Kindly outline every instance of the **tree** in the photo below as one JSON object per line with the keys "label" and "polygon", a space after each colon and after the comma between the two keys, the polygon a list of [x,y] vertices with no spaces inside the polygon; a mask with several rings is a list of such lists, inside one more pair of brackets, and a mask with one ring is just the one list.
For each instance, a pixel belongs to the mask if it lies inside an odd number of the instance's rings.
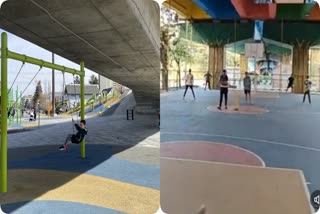
{"label": "tree", "polygon": [[42,94],[42,90],[41,81],[38,81],[36,87],[32,100],[33,103],[33,107],[36,108],[37,106],[38,101],[40,100]]}
{"label": "tree", "polygon": [[162,83],[162,87],[164,90],[168,90],[168,83],[169,61],[168,56],[169,52],[169,48],[171,40],[176,34],[176,29],[177,31],[176,25],[179,19],[177,13],[176,13],[168,8],[164,7],[161,8],[160,27],[160,57],[161,67]]}
{"label": "tree", "polygon": [[99,83],[99,81],[97,76],[93,75],[91,75],[89,80],[89,84],[94,85],[100,84]]}
{"label": "tree", "polygon": [[75,76],[74,80],[74,84],[80,84],[80,77],[79,76]]}
{"label": "tree", "polygon": [[174,60],[177,65],[177,75],[178,85],[180,89],[181,87],[181,64],[183,61],[185,62],[191,58],[191,55],[188,50],[187,43],[186,41],[180,38],[177,38],[172,44],[169,48],[170,58],[172,58],[172,60]]}
{"label": "tree", "polygon": [[47,95],[45,94],[41,94],[40,99],[40,103],[39,101],[40,105],[40,108],[43,109],[47,109],[47,102],[48,104],[47,99]]}

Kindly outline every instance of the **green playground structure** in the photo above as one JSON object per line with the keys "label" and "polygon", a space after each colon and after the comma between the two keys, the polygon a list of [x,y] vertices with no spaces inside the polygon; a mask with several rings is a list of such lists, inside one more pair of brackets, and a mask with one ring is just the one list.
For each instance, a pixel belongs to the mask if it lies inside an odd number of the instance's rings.
{"label": "green playground structure", "polygon": [[[94,110],[97,107],[106,103],[109,99],[114,97],[118,97],[120,96],[119,93],[114,93],[114,94],[103,97],[100,97],[98,100],[95,95],[92,95],[92,97],[85,101],[85,110],[92,109],[90,110]],[[80,110],[80,106],[74,108],[67,112],[70,114],[74,114],[74,113],[79,111]]]}
{"label": "green playground structure", "polygon": [[[13,107],[14,105],[18,105],[19,101],[27,87],[31,84],[33,80],[43,67],[49,68],[81,76],[80,77],[80,105],[81,119],[84,119],[85,116],[84,111],[85,104],[84,97],[84,80],[85,74],[84,63],[82,60],[80,63],[80,70],[70,68],[31,57],[13,52],[8,49],[7,35],[4,31],[1,35],[1,135],[0,158],[0,192],[7,192],[7,170],[8,160],[7,162],[8,144],[7,132],[8,128],[8,106]],[[19,61],[23,63],[27,63],[40,66],[40,67],[37,73],[27,86],[25,90],[19,94],[16,92],[16,99],[13,104],[13,95],[10,90],[8,91],[8,59],[11,59]],[[85,158],[85,139],[81,143],[81,158]]]}
{"label": "green playground structure", "polygon": [[[18,91],[18,85],[15,92],[15,96],[14,97],[14,92],[12,88],[8,90],[8,103],[7,108],[9,112],[8,111],[8,115],[9,127],[10,127],[14,125],[21,125],[22,111],[23,108],[22,103],[21,92]],[[16,119],[16,121],[13,120]]]}

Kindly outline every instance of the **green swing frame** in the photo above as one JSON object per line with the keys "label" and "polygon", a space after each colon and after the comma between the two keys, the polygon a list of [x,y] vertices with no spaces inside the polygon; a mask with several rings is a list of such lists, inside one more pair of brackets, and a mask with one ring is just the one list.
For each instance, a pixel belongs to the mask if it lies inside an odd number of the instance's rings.
{"label": "green swing frame", "polygon": [[[7,136],[8,122],[7,112],[8,100],[8,59],[11,59],[27,63],[57,70],[68,73],[75,74],[80,76],[80,101],[81,109],[80,107],[81,116],[81,120],[85,120],[84,107],[84,80],[85,74],[84,61],[80,61],[80,70],[70,68],[31,57],[10,51],[8,48],[8,42],[7,35],[4,31],[1,35],[1,132],[0,155],[0,192],[4,193],[7,192],[7,174],[8,162],[7,158],[8,148],[8,140]],[[86,157],[85,150],[85,138],[81,143],[81,152],[80,156],[84,159]]]}

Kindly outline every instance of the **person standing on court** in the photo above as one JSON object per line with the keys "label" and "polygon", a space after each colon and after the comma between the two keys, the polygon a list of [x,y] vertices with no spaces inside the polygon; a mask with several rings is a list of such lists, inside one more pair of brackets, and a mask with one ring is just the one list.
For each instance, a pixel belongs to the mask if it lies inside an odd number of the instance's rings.
{"label": "person standing on court", "polygon": [[189,72],[185,78],[185,91],[183,97],[184,100],[185,98],[185,96],[187,92],[188,88],[190,88],[192,92],[194,99],[196,99],[193,89],[193,86],[194,78],[191,72],[191,69],[189,69]]}
{"label": "person standing on court", "polygon": [[211,89],[210,84],[210,80],[212,76],[209,72],[209,71],[204,75],[205,79],[205,89],[203,90],[206,90],[207,84],[210,91]]}
{"label": "person standing on court", "polygon": [[228,98],[228,88],[229,86],[228,81],[228,77],[226,71],[227,70],[223,70],[222,75],[221,74],[219,82],[220,86],[220,100],[218,109],[221,110],[221,109],[223,98],[224,96],[225,105],[225,109],[229,109],[227,108]]}
{"label": "person standing on court", "polygon": [[249,96],[249,101],[251,104],[251,79],[249,75],[248,76],[248,72],[245,72],[245,76],[243,80],[244,89],[245,97],[246,102],[248,102],[248,98]]}
{"label": "person standing on court", "polygon": [[305,81],[304,82],[305,90],[303,98],[303,102],[304,104],[306,95],[308,95],[308,100],[311,105],[311,99],[310,92],[312,84],[313,83],[309,80],[309,76],[307,76]]}
{"label": "person standing on court", "polygon": [[287,92],[289,88],[293,89],[294,78],[292,74],[291,75],[288,79],[288,85],[286,90]]}

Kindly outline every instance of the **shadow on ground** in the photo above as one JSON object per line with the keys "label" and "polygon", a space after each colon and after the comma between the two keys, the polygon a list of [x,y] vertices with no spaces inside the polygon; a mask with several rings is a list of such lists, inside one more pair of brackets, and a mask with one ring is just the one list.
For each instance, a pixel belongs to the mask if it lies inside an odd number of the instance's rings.
{"label": "shadow on ground", "polygon": [[[157,189],[157,185],[153,186],[153,183],[158,183],[152,179],[155,173],[147,178],[150,171],[143,171],[142,167],[124,160],[119,160],[120,164],[114,164],[115,160],[109,160],[113,155],[120,153],[134,146],[142,141],[158,132],[160,129],[150,126],[150,124],[157,124],[157,117],[149,117],[150,121],[145,123],[135,124],[133,121],[128,126],[132,128],[124,127],[123,133],[119,133],[113,137],[118,139],[111,139],[113,142],[106,142],[102,139],[98,144],[93,144],[88,140],[86,147],[86,151],[87,157],[84,159],[80,158],[80,145],[71,145],[67,151],[59,151],[57,145],[60,143],[52,139],[54,145],[32,146],[13,148],[8,149],[8,192],[4,194],[0,194],[0,201],[4,212],[10,213],[29,203],[24,201],[31,201],[46,193],[59,187],[71,181],[83,173],[109,178],[125,182]],[[45,176],[44,180],[38,181],[36,173],[31,176],[27,175],[17,178],[9,171],[16,169],[38,169],[55,170],[73,172],[64,177],[58,177],[54,178]],[[31,182],[39,182],[39,188],[29,189]],[[126,140],[125,144],[119,145],[116,144],[119,137],[114,137],[119,136]],[[99,134],[104,133],[104,128],[99,125],[100,130]],[[97,133],[93,134],[95,136],[91,136],[92,140],[98,138]],[[94,123],[94,118],[89,118],[88,123]],[[112,129],[112,126],[106,126],[105,129]],[[120,127],[115,127],[115,131],[118,132]],[[115,145],[107,144],[115,142]],[[130,137],[132,133],[135,137]],[[35,133],[31,130],[30,134]]]}

